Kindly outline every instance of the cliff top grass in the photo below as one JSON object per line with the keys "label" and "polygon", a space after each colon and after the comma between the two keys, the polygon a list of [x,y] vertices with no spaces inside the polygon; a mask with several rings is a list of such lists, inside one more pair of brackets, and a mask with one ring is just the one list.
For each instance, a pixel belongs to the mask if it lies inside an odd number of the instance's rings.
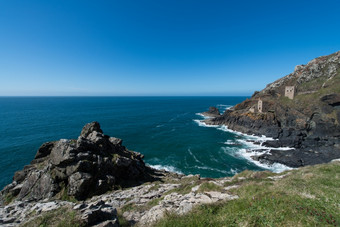
{"label": "cliff top grass", "polygon": [[232,183],[240,185],[238,188],[234,188],[231,192],[239,196],[239,199],[210,205],[201,205],[189,213],[183,216],[169,214],[164,218],[158,222],[155,226],[260,226],[340,226],[340,161],[327,164],[315,165],[289,171],[279,174],[263,174],[259,172],[246,171],[235,176]]}
{"label": "cliff top grass", "polygon": [[45,227],[49,226],[64,227],[81,227],[86,225],[81,221],[80,217],[79,219],[79,214],[71,208],[67,207],[63,207],[58,209],[46,212],[45,214],[27,222],[19,226],[24,227]]}

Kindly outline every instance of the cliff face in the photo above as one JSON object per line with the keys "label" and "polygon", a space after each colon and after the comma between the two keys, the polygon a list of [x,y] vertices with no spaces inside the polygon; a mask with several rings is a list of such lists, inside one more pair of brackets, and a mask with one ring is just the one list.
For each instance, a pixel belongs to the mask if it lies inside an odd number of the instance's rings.
{"label": "cliff face", "polygon": [[311,61],[306,65],[302,65],[296,66],[294,72],[268,85],[261,91],[254,93],[252,97],[237,105],[233,108],[227,111],[220,117],[206,120],[207,124],[227,125],[231,129],[248,134],[265,135],[279,140],[269,141],[265,145],[272,147],[277,147],[288,146],[296,149],[289,152],[277,151],[271,151],[271,153],[257,158],[260,160],[270,162],[280,162],[287,165],[296,167],[308,164],[313,164],[327,162],[333,159],[340,157],[340,146],[339,142],[340,136],[340,51],[330,55],[317,58]]}

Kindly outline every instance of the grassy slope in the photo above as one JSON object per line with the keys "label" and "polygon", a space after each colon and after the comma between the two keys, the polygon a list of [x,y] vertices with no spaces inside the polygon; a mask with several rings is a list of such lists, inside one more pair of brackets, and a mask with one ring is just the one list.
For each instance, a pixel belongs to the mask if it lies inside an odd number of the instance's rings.
{"label": "grassy slope", "polygon": [[256,172],[246,171],[239,174],[234,177],[234,183],[239,184],[240,186],[232,192],[236,194],[241,198],[235,200],[212,205],[201,205],[188,214],[183,216],[169,214],[154,226],[268,226],[340,226],[340,162],[334,162],[332,163],[306,167],[279,174],[285,176],[281,179],[274,180],[267,177],[271,175],[276,176],[275,174],[267,172]]}

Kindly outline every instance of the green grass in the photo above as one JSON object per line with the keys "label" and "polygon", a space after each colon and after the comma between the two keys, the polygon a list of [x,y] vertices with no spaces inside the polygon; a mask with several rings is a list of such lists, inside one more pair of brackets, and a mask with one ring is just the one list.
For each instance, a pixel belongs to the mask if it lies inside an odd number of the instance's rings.
{"label": "green grass", "polygon": [[180,184],[180,186],[171,190],[170,190],[163,195],[167,195],[175,192],[183,195],[191,192],[192,188],[199,184],[200,180],[198,176],[193,176],[191,177],[187,177],[183,178],[175,183]]}
{"label": "green grass", "polygon": [[154,184],[154,185],[151,186],[148,191],[149,192],[156,190],[158,190],[160,188],[160,184],[161,182],[160,181],[156,181]]}
{"label": "green grass", "polygon": [[223,189],[224,188],[220,186],[215,184],[216,183],[209,182],[205,182],[201,184],[197,192],[202,193],[202,192],[211,191],[222,191]]}
{"label": "green grass", "polygon": [[129,222],[129,221],[125,219],[123,215],[122,216],[121,212],[117,212],[117,216],[119,221],[119,225],[122,227],[129,227],[133,225]]}
{"label": "green grass", "polygon": [[133,203],[130,203],[125,205],[120,209],[121,213],[123,213],[129,211],[135,210],[139,210],[140,208],[140,206],[138,206]]}
{"label": "green grass", "polygon": [[78,201],[75,197],[71,196],[69,196],[67,190],[66,186],[62,183],[61,185],[62,189],[61,190],[56,196],[56,198],[60,199],[61,200],[72,202],[76,203]]}
{"label": "green grass", "polygon": [[307,82],[305,82],[298,86],[298,91],[302,92],[307,91],[311,91],[318,90],[322,87],[323,83],[328,79],[324,77],[319,77]]}
{"label": "green grass", "polygon": [[242,176],[247,178],[241,181],[241,186],[232,191],[239,196],[239,199],[226,202],[209,205],[202,205],[197,207],[191,212],[183,216],[179,216],[174,214],[169,214],[163,219],[154,225],[157,226],[244,226],[335,226],[340,225],[340,162],[307,167],[291,171],[291,174],[287,175],[283,179],[275,180],[268,179],[265,174],[248,171],[235,176],[235,181]]}
{"label": "green grass", "polygon": [[165,198],[163,197],[159,197],[161,198],[156,198],[152,200],[147,203],[148,206],[151,207],[158,205],[160,201],[161,201]]}
{"label": "green grass", "polygon": [[17,196],[15,196],[10,192],[8,193],[4,196],[4,204],[7,205],[11,203],[16,197]]}
{"label": "green grass", "polygon": [[44,213],[43,215],[39,216],[34,219],[27,222],[21,225],[21,227],[46,227],[50,226],[57,227],[81,227],[85,226],[85,225],[77,215],[76,211],[75,211],[70,208],[61,208],[59,209],[54,210]]}

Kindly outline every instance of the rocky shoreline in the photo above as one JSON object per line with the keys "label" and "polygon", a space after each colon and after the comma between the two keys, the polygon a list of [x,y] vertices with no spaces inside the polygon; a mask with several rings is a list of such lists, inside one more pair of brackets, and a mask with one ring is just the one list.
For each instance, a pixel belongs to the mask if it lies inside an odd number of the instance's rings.
{"label": "rocky shoreline", "polygon": [[[303,166],[329,162],[334,159],[340,158],[340,51],[328,56],[322,56],[311,61],[306,65],[301,65],[296,67],[294,72],[270,84],[264,90],[255,92],[251,98],[225,111],[221,116],[217,116],[204,120],[204,123],[208,125],[223,125],[232,130],[246,134],[260,136],[264,135],[274,139],[266,141],[262,144],[269,151],[257,156],[252,156],[256,160],[267,164],[280,163],[292,167],[299,167]],[[293,149],[286,150],[277,149],[281,147],[289,147]]]}
{"label": "rocky shoreline", "polygon": [[191,175],[187,176],[151,168],[144,163],[142,155],[127,149],[122,145],[122,140],[114,137],[109,137],[103,133],[98,122],[93,122],[84,126],[77,140],[68,140],[62,139],[58,141],[44,143],[38,150],[34,160],[22,170],[15,173],[12,183],[6,186],[0,193],[0,226],[35,226],[42,219],[60,216],[76,223],[80,226],[120,226],[118,215],[131,225],[146,226],[151,225],[168,213],[183,214],[188,212],[199,204],[206,204],[235,199],[239,198],[228,191],[236,186],[226,185],[226,183],[231,182],[231,178],[212,179],[202,178],[198,175]]}

